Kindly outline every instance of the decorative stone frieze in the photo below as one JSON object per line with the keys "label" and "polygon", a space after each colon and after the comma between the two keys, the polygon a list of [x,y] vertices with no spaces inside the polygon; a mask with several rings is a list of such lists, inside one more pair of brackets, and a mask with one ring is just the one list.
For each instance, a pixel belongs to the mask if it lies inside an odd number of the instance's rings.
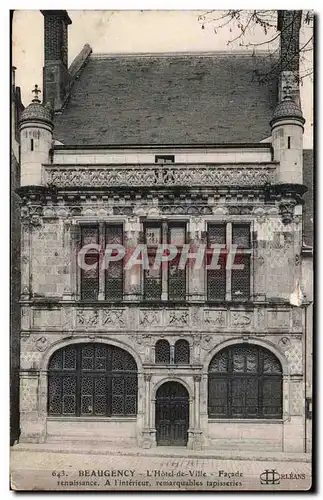
{"label": "decorative stone frieze", "polygon": [[170,330],[189,331],[194,330],[197,334],[204,331],[212,334],[222,332],[250,332],[282,334],[292,333],[296,335],[302,332],[302,319],[303,309],[290,307],[269,308],[267,303],[259,303],[253,308],[233,305],[225,310],[223,306],[192,306],[184,308],[171,308],[164,305],[159,308],[152,308],[139,306],[109,307],[105,305],[85,306],[75,303],[61,301],[53,306],[38,306],[36,303],[32,309],[23,308],[22,317],[23,330],[28,332],[30,328],[37,331],[79,331],[98,330],[103,331],[116,330],[147,331],[160,333]]}

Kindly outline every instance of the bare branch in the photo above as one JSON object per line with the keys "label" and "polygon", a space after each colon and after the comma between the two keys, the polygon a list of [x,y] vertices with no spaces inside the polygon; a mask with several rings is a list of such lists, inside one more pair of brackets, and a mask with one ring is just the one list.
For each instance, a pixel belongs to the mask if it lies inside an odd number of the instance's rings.
{"label": "bare branch", "polygon": [[[237,34],[227,41],[227,46],[239,40],[239,45],[251,48],[260,47],[267,45],[269,47],[274,46],[269,52],[268,57],[274,56],[278,49],[274,48],[278,40],[285,32],[289,33],[290,28],[294,29],[296,18],[296,13],[288,25],[284,26],[282,30],[274,33],[269,33],[277,30],[277,10],[228,10],[218,16],[212,15],[219,11],[209,10],[199,17],[203,24],[201,28],[205,29],[205,24],[212,24],[215,35],[222,28],[231,24],[240,31]],[[286,69],[296,56],[301,60],[304,54],[313,50],[313,34],[314,12],[309,10],[302,13],[302,28],[307,30],[311,28],[311,34],[306,42],[296,51],[291,49],[291,45],[293,38],[292,34],[288,36],[288,45],[283,55],[276,60],[267,75],[258,75],[259,79],[264,81],[268,78],[276,78],[280,71]],[[244,40],[251,30],[257,26],[261,28],[266,36],[271,35],[267,40],[260,42],[245,42]],[[312,73],[306,72],[306,76]],[[230,27],[230,32],[234,31]]]}

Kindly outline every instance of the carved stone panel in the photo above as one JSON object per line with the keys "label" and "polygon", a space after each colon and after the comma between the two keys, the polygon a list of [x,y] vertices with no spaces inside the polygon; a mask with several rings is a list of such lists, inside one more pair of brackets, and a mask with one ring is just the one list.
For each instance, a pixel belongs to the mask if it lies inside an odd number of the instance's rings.
{"label": "carved stone panel", "polygon": [[77,312],[77,326],[89,327],[91,328],[100,326],[99,325],[98,309],[79,309]]}
{"label": "carved stone panel", "polygon": [[226,325],[226,311],[224,310],[205,310],[204,313],[204,321],[206,326],[219,328],[220,327],[225,327]]}
{"label": "carved stone panel", "polygon": [[231,327],[234,328],[242,328],[249,329],[253,328],[253,312],[251,311],[231,311]]}
{"label": "carved stone panel", "polygon": [[186,310],[172,310],[168,312],[168,318],[167,325],[171,327],[184,327],[189,325],[189,311],[185,309]]}
{"label": "carved stone panel", "polygon": [[157,310],[148,309],[146,310],[141,310],[140,313],[140,318],[139,322],[141,327],[150,327],[161,326],[161,311]]}
{"label": "carved stone panel", "polygon": [[103,311],[103,322],[102,322],[104,327],[112,329],[119,328],[123,328],[126,326],[125,311],[124,309],[107,309]]}

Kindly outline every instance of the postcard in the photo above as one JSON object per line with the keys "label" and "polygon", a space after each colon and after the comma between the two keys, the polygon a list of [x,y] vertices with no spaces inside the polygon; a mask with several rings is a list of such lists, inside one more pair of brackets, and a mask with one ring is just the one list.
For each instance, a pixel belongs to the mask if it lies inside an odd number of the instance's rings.
{"label": "postcard", "polygon": [[313,39],[314,13],[306,10],[121,11],[75,10],[12,10],[11,141],[11,415],[10,482],[12,491],[304,491],[312,488],[313,218]]}

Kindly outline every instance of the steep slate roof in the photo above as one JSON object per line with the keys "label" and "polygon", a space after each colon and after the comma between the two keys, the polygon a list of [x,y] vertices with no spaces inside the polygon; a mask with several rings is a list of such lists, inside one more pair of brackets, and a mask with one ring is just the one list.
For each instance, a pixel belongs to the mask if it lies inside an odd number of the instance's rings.
{"label": "steep slate roof", "polygon": [[303,242],[309,246],[313,246],[313,220],[314,216],[313,203],[313,189],[314,191],[313,183],[314,163],[313,150],[303,150],[303,183],[307,186],[308,190],[304,197],[304,206],[303,229]]}
{"label": "steep slate roof", "polygon": [[255,56],[244,53],[214,53],[166,54],[91,55],[78,80],[74,83],[68,103],[63,112],[55,117],[55,138],[67,145],[165,144],[232,143],[259,142],[271,135],[269,123],[276,105],[277,83],[274,79],[262,86],[255,75],[255,68],[265,74],[270,67],[269,56],[262,53]]}

